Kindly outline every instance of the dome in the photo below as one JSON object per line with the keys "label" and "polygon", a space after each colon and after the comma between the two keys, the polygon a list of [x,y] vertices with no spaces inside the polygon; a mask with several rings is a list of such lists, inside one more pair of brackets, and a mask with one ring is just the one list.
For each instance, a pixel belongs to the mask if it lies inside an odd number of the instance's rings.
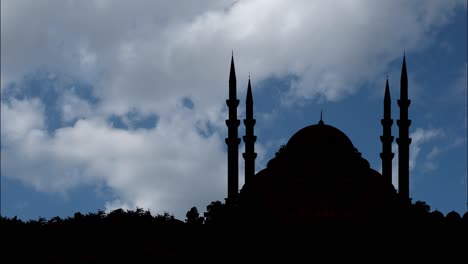
{"label": "dome", "polygon": [[456,212],[454,211],[449,212],[446,216],[446,218],[448,221],[452,221],[454,222],[459,221],[461,220],[461,216]]}
{"label": "dome", "polygon": [[351,141],[343,132],[336,128],[332,126],[324,124],[322,120],[317,124],[308,126],[300,130],[292,136],[290,140],[288,141],[287,146],[290,149],[305,149],[326,148],[330,148],[344,150],[354,151],[355,149]]}
{"label": "dome", "polygon": [[441,212],[436,209],[436,210],[430,213],[430,215],[433,221],[438,222],[442,222],[444,220],[444,216]]}
{"label": "dome", "polygon": [[[359,218],[374,215],[385,215],[393,210],[396,199],[396,192],[392,184],[387,183],[379,172],[370,168],[369,163],[365,160],[354,146],[349,138],[340,130],[332,126],[324,124],[322,120],[317,124],[308,126],[301,129],[291,137],[287,144],[282,146],[271,160],[267,164],[267,168],[259,172],[242,188],[239,201],[253,215],[268,215],[268,219],[278,217],[287,221],[294,219],[310,219],[318,217]],[[269,214],[279,214],[274,217]]]}

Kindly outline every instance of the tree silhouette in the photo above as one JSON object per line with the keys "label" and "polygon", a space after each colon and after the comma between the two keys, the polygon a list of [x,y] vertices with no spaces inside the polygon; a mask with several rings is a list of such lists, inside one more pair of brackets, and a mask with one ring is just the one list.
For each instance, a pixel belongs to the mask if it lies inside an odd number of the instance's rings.
{"label": "tree silhouette", "polygon": [[202,217],[200,217],[198,210],[196,207],[192,207],[186,214],[186,223],[189,224],[203,224],[204,220],[204,218]]}
{"label": "tree silhouette", "polygon": [[207,207],[207,211],[204,215],[206,224],[226,224],[228,221],[228,206],[219,201],[212,201]]}

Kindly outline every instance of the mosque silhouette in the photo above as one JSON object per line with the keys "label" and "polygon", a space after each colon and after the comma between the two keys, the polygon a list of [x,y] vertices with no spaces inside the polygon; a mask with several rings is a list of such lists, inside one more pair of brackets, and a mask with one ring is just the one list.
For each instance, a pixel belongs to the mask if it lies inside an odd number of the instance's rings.
{"label": "mosque silhouette", "polygon": [[254,127],[256,122],[253,109],[254,103],[249,76],[246,99],[245,135],[243,137],[245,144],[245,151],[242,155],[245,163],[245,184],[238,193],[239,174],[238,167],[240,137],[237,136],[240,121],[237,117],[237,109],[238,105],[236,75],[233,55],[231,59],[229,82],[229,99],[225,101],[229,110],[229,116],[226,122],[228,129],[228,136],[225,140],[227,147],[227,193],[226,204],[240,209],[250,217],[261,216],[280,221],[291,221],[324,218],[356,219],[395,214],[411,204],[409,193],[409,147],[411,143],[409,136],[409,128],[412,122],[408,118],[408,109],[411,102],[408,98],[408,81],[405,55],[404,54],[401,74],[399,107],[401,116],[397,122],[399,133],[397,140],[398,148],[398,193],[392,184],[392,160],[394,156],[392,149],[393,138],[391,131],[392,124],[390,90],[387,78],[385,89],[382,124],[384,132],[380,138],[382,145],[380,156],[382,161],[382,174],[371,168],[369,163],[354,146],[350,139],[340,130],[325,123],[321,115],[319,123],[302,128],[291,137],[287,143],[281,147],[265,168],[255,174],[255,140]]}

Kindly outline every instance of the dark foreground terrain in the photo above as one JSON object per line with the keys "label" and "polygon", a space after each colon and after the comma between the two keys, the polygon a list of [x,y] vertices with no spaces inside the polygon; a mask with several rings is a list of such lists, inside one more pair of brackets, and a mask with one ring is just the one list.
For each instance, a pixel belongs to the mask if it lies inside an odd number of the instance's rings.
{"label": "dark foreground terrain", "polygon": [[15,218],[1,218],[2,263],[18,263],[26,261],[57,263],[84,262],[154,263],[180,260],[202,262],[209,261],[220,262],[237,261],[248,262],[247,257],[265,261],[281,259],[311,262],[316,259],[338,260],[342,259],[382,261],[389,260],[402,261],[402,257],[410,257],[417,260],[430,259],[434,257],[466,263],[468,252],[468,226],[467,213],[462,218],[453,214],[445,216],[437,212],[427,213],[425,217],[413,215],[411,217],[388,219],[336,219],[324,218],[282,223],[271,221],[234,222],[205,213],[205,218],[192,213],[184,222],[176,219],[168,214],[153,216],[147,211],[139,209],[135,211],[116,210],[107,214],[101,212],[84,215],[77,212],[73,217],[63,219],[56,217],[49,220],[42,219],[24,222]]}

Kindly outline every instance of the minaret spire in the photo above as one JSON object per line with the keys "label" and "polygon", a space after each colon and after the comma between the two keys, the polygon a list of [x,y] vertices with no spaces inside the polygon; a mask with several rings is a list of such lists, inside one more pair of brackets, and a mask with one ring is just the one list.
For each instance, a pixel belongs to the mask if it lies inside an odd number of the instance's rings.
{"label": "minaret spire", "polygon": [[392,184],[392,161],[394,154],[392,151],[392,143],[394,138],[391,134],[391,128],[393,123],[393,119],[391,119],[391,103],[388,78],[387,76],[385,91],[384,100],[384,118],[380,120],[383,127],[383,134],[380,138],[382,143],[382,151],[380,154],[382,161],[382,174],[387,184]]}
{"label": "minaret spire", "polygon": [[246,99],[246,119],[244,119],[245,131],[245,135],[243,139],[245,143],[245,151],[243,155],[245,162],[245,183],[247,184],[252,178],[255,174],[255,160],[257,156],[257,153],[255,153],[255,145],[256,137],[254,134],[254,128],[256,121],[253,117],[253,99],[250,78],[250,74],[249,76],[248,85]]}
{"label": "minaret spire", "polygon": [[237,118],[237,108],[239,104],[236,93],[236,78],[233,54],[232,53],[231,61],[229,81],[229,99],[225,101],[229,109],[229,119],[226,120],[226,124],[228,128],[228,136],[225,140],[228,148],[228,188],[228,201],[233,201],[237,197],[238,191],[238,146],[240,142],[240,138],[238,138],[238,127],[240,122]]}
{"label": "minaret spire", "polygon": [[406,61],[405,54],[403,58],[401,77],[401,96],[400,94],[401,99],[407,100],[408,98],[408,82],[406,65]]}
{"label": "minaret spire", "polygon": [[409,146],[411,143],[411,139],[409,136],[409,128],[411,124],[411,120],[408,119],[408,109],[412,100],[408,100],[408,83],[406,63],[406,59],[404,54],[403,60],[400,84],[400,100],[399,98],[398,103],[400,110],[400,119],[396,121],[399,128],[399,136],[396,140],[398,147],[398,180],[399,184],[398,189],[400,197],[405,201],[409,201]]}
{"label": "minaret spire", "polygon": [[323,119],[322,120],[323,114],[321,109],[320,116],[320,120],[318,124],[324,124]]}
{"label": "minaret spire", "polygon": [[229,99],[237,99],[236,96],[236,77],[234,61],[233,55],[232,54],[231,61],[230,71],[229,82]]}

